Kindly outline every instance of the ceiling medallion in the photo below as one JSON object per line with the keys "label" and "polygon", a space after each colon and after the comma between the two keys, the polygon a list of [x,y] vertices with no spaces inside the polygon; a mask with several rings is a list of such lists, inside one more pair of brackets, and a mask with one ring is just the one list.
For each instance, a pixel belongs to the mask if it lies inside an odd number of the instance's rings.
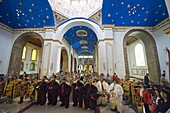
{"label": "ceiling medallion", "polygon": [[77,36],[79,36],[83,37],[87,36],[87,31],[83,30],[77,30],[76,32]]}
{"label": "ceiling medallion", "polygon": [[83,46],[80,48],[84,49],[88,49],[88,47],[87,46]]}
{"label": "ceiling medallion", "polygon": [[88,44],[88,41],[84,40],[82,40],[81,39],[80,44]]}

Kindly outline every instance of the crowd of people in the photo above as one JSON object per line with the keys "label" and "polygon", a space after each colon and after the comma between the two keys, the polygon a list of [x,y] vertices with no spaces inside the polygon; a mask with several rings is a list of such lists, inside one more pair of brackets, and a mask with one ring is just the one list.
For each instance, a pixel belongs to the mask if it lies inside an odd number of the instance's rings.
{"label": "crowd of people", "polygon": [[[18,104],[22,104],[25,98],[30,98],[30,102],[31,101],[35,102],[35,105],[40,105],[42,106],[46,104],[53,106],[57,105],[58,101],[61,102],[60,106],[62,107],[69,108],[69,103],[72,99],[74,107],[78,106],[81,108],[94,110],[98,109],[98,106],[107,106],[108,104],[112,104],[111,111],[115,111],[118,113],[122,113],[122,104],[124,99],[124,104],[130,107],[136,105],[139,113],[142,113],[144,107],[145,113],[166,113],[170,112],[170,91],[167,83],[166,85],[164,81],[160,80],[160,84],[154,84],[149,81],[149,74],[146,75],[143,81],[136,82],[135,80],[130,80],[128,76],[125,76],[125,78],[120,79],[116,73],[112,76],[108,75],[93,73],[83,73],[79,74],[75,73],[62,72],[60,73],[54,74],[48,79],[45,75],[41,80],[36,77],[31,78],[28,74],[24,73],[23,75],[15,76],[15,75],[11,77],[4,81],[4,76],[0,78],[0,97],[5,96],[9,97],[9,103],[12,103],[14,98],[20,97],[20,102],[19,100]],[[151,105],[151,110],[150,108]]]}

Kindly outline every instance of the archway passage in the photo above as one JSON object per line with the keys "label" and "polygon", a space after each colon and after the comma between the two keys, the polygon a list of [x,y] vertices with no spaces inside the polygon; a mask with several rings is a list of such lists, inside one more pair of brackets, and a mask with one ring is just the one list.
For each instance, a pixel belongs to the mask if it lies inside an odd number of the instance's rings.
{"label": "archway passage", "polygon": [[[19,36],[15,41],[13,45],[11,54],[9,66],[8,71],[9,74],[15,74],[15,72],[20,73],[21,71],[25,71],[29,73],[30,74],[35,73],[39,74],[41,72],[40,70],[40,66],[41,62],[42,52],[41,53],[43,46],[43,38],[37,33],[32,32],[29,32],[25,33]],[[28,43],[33,46],[36,47],[41,48],[38,51],[39,51],[38,55],[38,59],[36,56],[35,59],[32,59],[31,56],[28,57],[28,55],[33,55],[32,54],[32,53],[27,51],[26,54],[26,55],[24,55],[27,59],[23,59],[22,56],[23,58],[23,50],[25,51],[24,47],[28,49],[29,48],[25,47]],[[32,48],[32,52],[35,53],[35,51],[37,52],[37,50],[33,49]]]}
{"label": "archway passage", "polygon": [[[124,38],[123,44],[124,48],[124,55],[125,65],[126,75],[130,76],[129,67],[128,57],[127,48],[128,43],[132,43],[135,42],[135,41],[140,39],[143,43],[145,48],[146,54],[146,56],[148,68],[150,80],[153,82],[158,82],[160,77],[160,67],[159,63],[157,50],[155,41],[151,34],[150,34],[144,30],[138,29],[135,29],[131,30],[127,33],[126,34]],[[133,37],[133,41],[132,38],[131,39],[131,40],[128,39],[130,38],[128,37]]]}
{"label": "archway passage", "polygon": [[60,67],[61,71],[66,72],[68,71],[68,55],[66,49],[62,49],[61,54]]}
{"label": "archway passage", "polygon": [[77,72],[77,62],[75,57],[74,60],[74,72]]}

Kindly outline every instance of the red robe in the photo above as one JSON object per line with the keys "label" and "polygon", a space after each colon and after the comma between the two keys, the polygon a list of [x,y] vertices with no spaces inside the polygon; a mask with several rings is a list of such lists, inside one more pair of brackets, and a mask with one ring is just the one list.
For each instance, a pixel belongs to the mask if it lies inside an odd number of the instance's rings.
{"label": "red robe", "polygon": [[[145,90],[145,88],[143,92],[142,91],[142,96],[144,104],[149,104],[150,99],[150,95],[148,89]],[[138,90],[136,92],[139,97],[140,95],[140,89],[136,89]]]}

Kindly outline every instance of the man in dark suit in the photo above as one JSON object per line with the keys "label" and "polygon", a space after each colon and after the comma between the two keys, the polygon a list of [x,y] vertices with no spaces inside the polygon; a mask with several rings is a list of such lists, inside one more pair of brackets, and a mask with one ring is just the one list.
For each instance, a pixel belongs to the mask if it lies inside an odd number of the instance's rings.
{"label": "man in dark suit", "polygon": [[66,81],[65,79],[61,81],[60,90],[60,95],[61,105],[59,106],[65,106],[65,108],[69,108],[69,98],[71,90],[71,87],[69,83],[67,82]]}
{"label": "man in dark suit", "polygon": [[51,82],[49,82],[48,87],[48,105],[50,105],[55,106],[57,103],[57,98],[59,95],[59,84],[56,80],[56,75],[53,75],[52,78]]}
{"label": "man in dark suit", "polygon": [[84,88],[84,83],[83,85],[82,80],[81,82],[79,78],[73,83],[72,88],[73,86],[73,104],[74,102],[73,106],[76,107],[78,104],[79,102],[79,107],[82,107],[83,96]]}
{"label": "man in dark suit", "polygon": [[97,89],[92,83],[92,79],[91,79],[88,81],[90,82],[85,85],[84,99],[85,105],[85,109],[90,108],[92,110],[94,110],[96,108],[97,104],[97,100],[98,96],[97,93]]}

